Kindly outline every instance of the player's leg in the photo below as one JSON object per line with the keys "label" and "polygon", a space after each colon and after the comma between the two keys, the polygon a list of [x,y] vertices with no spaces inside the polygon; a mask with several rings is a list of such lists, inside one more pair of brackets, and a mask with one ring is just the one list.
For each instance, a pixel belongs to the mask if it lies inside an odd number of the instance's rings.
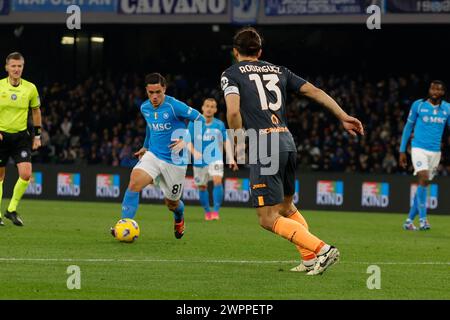
{"label": "player's leg", "polygon": [[219,211],[223,202],[224,193],[223,180],[224,166],[222,162],[216,162],[211,164],[210,171],[210,175],[212,176],[214,185],[213,190],[213,194],[214,208],[211,217],[214,221],[219,219]]}
{"label": "player's leg", "polygon": [[4,222],[2,220],[1,207],[3,191],[3,183],[5,176],[6,167],[9,157],[10,153],[6,139],[5,135],[1,135],[0,142],[0,226],[4,226]]}
{"label": "player's leg", "polygon": [[334,247],[326,243],[311,233],[300,223],[294,220],[284,217],[279,214],[280,210],[280,205],[273,206],[268,206],[258,207],[257,209],[260,225],[267,230],[279,235],[284,238],[293,243],[297,246],[302,247],[310,251],[315,253],[318,257],[313,270],[309,271],[307,275],[315,275],[320,274],[326,270],[330,266],[339,260],[339,251]]}
{"label": "player's leg", "polygon": [[187,167],[183,166],[178,166],[167,163],[163,163],[161,166],[161,178],[159,183],[160,187],[164,194],[165,198],[165,202],[169,210],[173,212],[174,222],[174,233],[176,238],[179,239],[183,237],[185,228],[184,215],[184,204],[181,199],[186,172]]}
{"label": "player's leg", "polygon": [[13,190],[13,194],[6,212],[5,217],[9,219],[17,226],[23,226],[23,222],[17,212],[18,205],[30,182],[32,173],[31,154],[31,140],[29,134],[26,132],[21,132],[11,136],[11,144],[13,142],[12,157],[16,164],[19,176]]}
{"label": "player's leg", "polygon": [[3,183],[5,175],[5,167],[1,166],[0,167],[0,226],[4,226],[4,222],[2,221],[1,214],[1,206],[3,191]]}
{"label": "player's leg", "polygon": [[427,230],[431,229],[431,225],[429,223],[427,216],[427,189],[432,180],[436,174],[437,170],[441,157],[441,152],[427,152],[428,168],[430,169],[427,171],[419,172],[418,174],[419,182],[419,186],[423,186],[423,190],[421,192],[420,196],[424,205],[419,207],[419,230]]}
{"label": "player's leg", "polygon": [[[309,229],[308,224],[294,204],[293,200],[295,192],[295,179],[297,166],[296,165],[296,153],[294,152],[289,153],[287,161],[280,171],[283,178],[283,183],[284,197],[280,214],[301,223],[308,231]],[[309,271],[313,269],[317,258],[315,253],[302,247],[296,246],[302,258],[302,263],[290,270],[292,271]]]}
{"label": "player's leg", "polygon": [[139,205],[139,197],[140,193],[147,185],[152,184],[154,180],[152,176],[147,172],[139,168],[134,168],[131,173],[128,187],[124,195],[122,203],[122,219],[128,218],[130,219],[134,219]]}
{"label": "player's leg", "polygon": [[428,230],[426,219],[427,215],[427,188],[429,184],[429,170],[424,170],[417,173],[418,179],[418,187],[416,192],[417,196],[418,203],[419,219],[420,230]]}
{"label": "player's leg", "polygon": [[[298,222],[301,223],[309,232],[309,227],[305,219],[298,210],[293,203],[293,195],[291,196],[285,196],[283,202],[281,206],[280,214],[283,216]],[[304,272],[312,270],[316,261],[316,254],[309,250],[299,246],[296,247],[299,252],[302,260],[302,263],[295,267],[291,269],[291,271]]]}
{"label": "player's leg", "polygon": [[[262,164],[250,165],[250,176],[252,204],[256,207],[260,225],[265,229],[279,235],[293,243],[297,246],[307,249],[315,253],[319,258],[315,265],[315,269],[309,272],[310,275],[320,274],[339,259],[339,251],[334,247],[327,244],[317,237],[312,234],[300,223],[294,220],[281,215],[283,199],[284,198],[282,177],[280,171],[274,175],[261,175]],[[282,152],[279,156],[279,160],[280,168],[282,168],[287,164],[289,157],[288,153]]]}
{"label": "player's leg", "polygon": [[[423,196],[421,184],[419,183],[416,193],[414,196],[413,203],[411,207],[407,218],[403,225],[403,230],[409,230],[414,231],[418,229],[414,224],[414,220],[417,214],[419,214],[419,207],[420,201],[419,196]],[[423,150],[418,148],[412,148],[411,153],[411,158],[414,169],[414,175],[418,175],[420,171],[428,171],[427,162],[428,164],[427,158]]]}
{"label": "player's leg", "polygon": [[154,183],[154,179],[158,178],[159,172],[159,162],[157,158],[150,152],[146,152],[140,160],[133,169],[130,176],[130,180],[122,202],[122,217],[123,219],[127,218],[134,219],[139,205],[139,195],[143,188],[148,185]]}
{"label": "player's leg", "polygon": [[193,166],[194,177],[194,181],[196,185],[199,190],[199,198],[201,206],[204,210],[205,216],[205,220],[211,220],[211,213],[209,201],[209,193],[207,187],[207,185],[209,178],[207,166],[203,167],[199,167]]}

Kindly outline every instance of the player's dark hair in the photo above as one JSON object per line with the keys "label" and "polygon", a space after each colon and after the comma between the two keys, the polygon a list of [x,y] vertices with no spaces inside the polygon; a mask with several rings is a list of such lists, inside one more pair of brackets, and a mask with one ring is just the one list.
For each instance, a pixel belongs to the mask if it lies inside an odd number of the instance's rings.
{"label": "player's dark hair", "polygon": [[9,54],[6,58],[6,63],[7,65],[10,60],[24,60],[24,58],[22,54],[18,52],[13,52]]}
{"label": "player's dark hair", "polygon": [[247,56],[257,56],[262,47],[262,39],[258,32],[254,28],[250,27],[245,27],[237,32],[233,39],[233,48],[236,48],[238,52],[242,55]]}
{"label": "player's dark hair", "polygon": [[152,73],[145,76],[145,85],[160,84],[162,85],[160,86],[166,87],[166,80],[161,74],[157,73]]}

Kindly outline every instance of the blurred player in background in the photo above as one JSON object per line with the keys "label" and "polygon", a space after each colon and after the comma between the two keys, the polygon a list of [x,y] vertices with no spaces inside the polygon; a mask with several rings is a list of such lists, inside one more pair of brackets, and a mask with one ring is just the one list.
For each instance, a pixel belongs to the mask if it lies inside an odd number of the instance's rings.
{"label": "blurred player in background", "polygon": [[[198,122],[199,125],[195,131],[194,122],[190,122],[188,128],[192,140],[188,147],[191,152],[194,156],[193,165],[194,179],[195,183],[199,189],[200,198],[200,202],[205,212],[205,220],[219,220],[219,211],[223,201],[224,192],[223,181],[224,170],[223,153],[222,151],[225,146],[227,156],[229,160],[227,162],[234,171],[239,170],[234,158],[230,143],[227,138],[226,128],[222,121],[214,117],[217,110],[217,101],[213,98],[208,98],[204,100],[202,107],[202,113],[206,122]],[[208,186],[209,180],[212,180],[214,185],[213,190],[213,210],[210,209]]]}
{"label": "blurred player in background", "polygon": [[450,126],[450,104],[443,100],[446,93],[446,86],[442,81],[436,80],[431,82],[428,93],[428,97],[415,101],[412,105],[403,131],[400,149],[399,163],[402,168],[407,168],[407,163],[406,148],[413,129],[414,135],[411,144],[411,154],[414,173],[418,178],[418,187],[408,217],[403,225],[404,230],[418,230],[413,222],[417,214],[419,214],[419,230],[429,230],[431,227],[427,219],[427,187],[435,175],[441,158],[441,143],[443,134],[446,124]]}
{"label": "blurred player in background", "polygon": [[271,231],[294,243],[297,247],[302,257],[303,262],[291,271],[308,271],[307,275],[315,275],[320,274],[339,260],[340,253],[337,248],[326,243],[309,232],[307,223],[293,203],[295,188],[296,158],[296,147],[292,136],[287,127],[286,110],[286,90],[292,90],[312,99],[332,112],[339,119],[346,130],[353,136],[364,133],[361,122],[357,119],[350,116],[330,97],[324,92],[293,73],[285,67],[275,65],[259,60],[262,52],[262,39],[254,28],[244,28],[235,35],[233,43],[233,52],[238,62],[229,68],[222,74],[221,83],[227,107],[227,118],[229,127],[236,130],[243,128],[256,130],[258,138],[262,140],[264,135],[271,135],[276,132],[279,136],[279,153],[278,157],[279,167],[275,175],[261,175],[262,171],[266,166],[267,160],[258,156],[258,164],[250,164],[250,182],[252,202],[258,213],[260,225],[267,230]]}
{"label": "blurred player in background", "polygon": [[[24,67],[24,58],[19,52],[15,52],[8,55],[6,59],[6,69],[8,77],[0,80],[0,205],[3,191],[3,182],[5,175],[5,168],[11,156],[17,166],[19,177],[14,188],[12,198],[4,216],[9,219],[17,226],[23,226],[23,222],[16,210],[20,201],[28,186],[32,175],[31,150],[37,150],[41,145],[40,135],[41,131],[41,120],[40,101],[36,85],[21,78]],[[28,115],[30,107],[31,110],[34,128],[34,135],[33,142],[31,136],[27,129]],[[0,226],[4,226],[0,212]]]}
{"label": "blurred player in background", "polygon": [[[203,116],[197,111],[171,96],[165,95],[166,87],[166,79],[158,73],[153,73],[146,76],[145,80],[146,90],[149,99],[141,105],[140,110],[147,123],[144,146],[135,154],[140,160],[133,169],[130,177],[130,181],[122,203],[122,218],[135,218],[139,203],[139,194],[143,188],[150,184],[158,185],[164,193],[165,203],[174,216],[174,235],[179,240],[184,234],[184,202],[180,200],[188,162],[183,160],[182,147],[184,143],[182,139],[173,140],[173,133],[177,130],[187,133],[187,128],[185,120],[192,121],[199,120],[204,122]],[[115,236],[113,227],[110,232]]]}

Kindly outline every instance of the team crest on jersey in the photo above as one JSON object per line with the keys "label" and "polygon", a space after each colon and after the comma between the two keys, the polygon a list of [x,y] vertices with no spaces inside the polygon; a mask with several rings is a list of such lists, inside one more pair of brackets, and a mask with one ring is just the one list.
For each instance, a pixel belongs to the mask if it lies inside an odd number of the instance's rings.
{"label": "team crest on jersey", "polygon": [[17,95],[16,94],[12,94],[11,97],[11,99],[15,101],[16,99],[17,101]]}
{"label": "team crest on jersey", "polygon": [[28,154],[27,151],[22,151],[21,153],[21,157],[24,158],[26,158]]}
{"label": "team crest on jersey", "polygon": [[416,164],[418,168],[419,167],[422,166],[422,162],[420,161],[419,160]]}
{"label": "team crest on jersey", "polygon": [[425,116],[422,118],[424,122],[428,122],[429,121],[429,117],[427,116]]}
{"label": "team crest on jersey", "polygon": [[165,120],[169,119],[169,114],[166,112],[163,113],[163,117]]}

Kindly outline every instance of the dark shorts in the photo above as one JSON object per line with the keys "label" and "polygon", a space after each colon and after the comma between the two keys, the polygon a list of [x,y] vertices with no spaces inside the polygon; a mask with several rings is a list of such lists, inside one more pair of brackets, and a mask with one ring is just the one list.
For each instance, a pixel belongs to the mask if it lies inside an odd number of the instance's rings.
{"label": "dark shorts", "polygon": [[32,144],[31,137],[27,131],[24,131],[16,133],[10,133],[0,132],[4,138],[0,142],[0,167],[4,167],[8,164],[9,157],[12,157],[15,163],[27,162],[31,162],[31,152]]}
{"label": "dark shorts", "polygon": [[295,192],[296,157],[296,152],[281,152],[279,155],[279,163],[278,170],[273,175],[262,175],[261,169],[270,167],[270,164],[261,164],[258,160],[258,164],[250,165],[250,190],[253,207],[272,206],[283,202],[285,196],[292,196]]}

